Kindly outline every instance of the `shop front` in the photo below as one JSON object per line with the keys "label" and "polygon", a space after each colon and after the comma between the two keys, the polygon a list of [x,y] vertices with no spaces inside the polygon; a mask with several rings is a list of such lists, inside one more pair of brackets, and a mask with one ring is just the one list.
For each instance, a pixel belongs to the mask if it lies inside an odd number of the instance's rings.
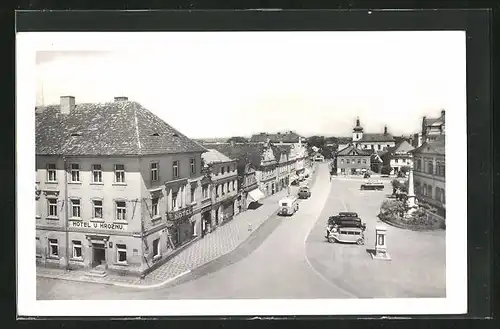
{"label": "shop front", "polygon": [[167,220],[171,222],[172,224],[169,231],[174,247],[177,247],[191,240],[195,235],[195,224],[190,220],[193,215],[193,209],[192,205],[188,205],[183,208],[173,211],[167,212]]}
{"label": "shop front", "polygon": [[210,232],[211,220],[211,216],[212,206],[210,205],[201,209],[201,226],[202,224],[201,231],[202,237],[209,233]]}

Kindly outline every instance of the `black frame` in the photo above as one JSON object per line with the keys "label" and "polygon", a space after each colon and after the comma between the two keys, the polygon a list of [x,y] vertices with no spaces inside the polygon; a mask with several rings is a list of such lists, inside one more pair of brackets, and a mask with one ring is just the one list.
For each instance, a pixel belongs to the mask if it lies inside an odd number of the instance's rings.
{"label": "black frame", "polygon": [[[468,307],[468,317],[488,317],[492,316],[491,301],[492,258],[493,200],[492,160],[493,146],[491,102],[492,95],[490,41],[492,12],[487,10],[380,11],[374,9],[355,11],[222,11],[208,12],[204,11],[130,12],[96,11],[91,13],[78,11],[17,12],[16,23],[17,32],[40,31],[218,31],[279,31],[302,30],[306,31],[323,30],[459,30],[467,30],[467,100],[468,214],[473,214],[474,221],[468,220],[468,264],[469,268]],[[2,132],[8,134],[7,139],[15,134],[11,126]],[[16,175],[10,175],[6,180],[14,185],[13,179]],[[15,146],[11,145],[10,153],[15,156]],[[461,318],[464,316],[445,316],[455,318]],[[430,316],[412,316],[418,318]],[[357,316],[343,318],[357,318]]]}

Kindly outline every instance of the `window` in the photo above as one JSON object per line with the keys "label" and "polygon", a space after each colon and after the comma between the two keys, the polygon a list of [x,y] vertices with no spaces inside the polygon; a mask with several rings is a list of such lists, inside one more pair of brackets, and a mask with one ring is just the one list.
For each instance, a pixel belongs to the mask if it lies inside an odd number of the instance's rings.
{"label": "window", "polygon": [[366,164],[367,163],[366,159],[363,159],[363,164]]}
{"label": "window", "polygon": [[221,194],[224,195],[226,191],[226,184],[222,184],[221,187]]}
{"label": "window", "polygon": [[124,201],[116,201],[116,219],[118,220],[125,221],[126,219],[126,202]]}
{"label": "window", "polygon": [[40,238],[38,237],[36,237],[36,255],[37,257],[41,257],[42,255],[42,249],[40,243]]}
{"label": "window", "polygon": [[156,198],[152,198],[152,216],[157,216],[159,213],[158,205],[159,199],[158,197],[154,197]]}
{"label": "window", "polygon": [[73,247],[73,258],[80,259],[82,259],[82,245],[81,241],[72,241]]}
{"label": "window", "polygon": [[159,166],[157,162],[153,162],[152,164],[151,162],[151,181],[158,181],[159,177],[158,172],[158,168]]}
{"label": "window", "polygon": [[374,145],[372,143],[371,147],[372,151],[374,149]]}
{"label": "window", "polygon": [[435,199],[437,200],[441,200],[440,192],[440,188],[436,187],[435,190]]}
{"label": "window", "polygon": [[53,198],[49,199],[48,200],[48,216],[53,217],[57,217],[58,215],[57,203],[57,199],[51,199]]}
{"label": "window", "polygon": [[102,168],[100,164],[95,164],[93,165],[92,166],[92,182],[95,183],[102,183]]}
{"label": "window", "polygon": [[395,159],[395,163],[398,163],[398,159]]}
{"label": "window", "polygon": [[98,218],[102,219],[103,217],[103,207],[102,200],[93,200],[93,218]]}
{"label": "window", "polygon": [[47,181],[52,182],[53,182],[57,181],[56,169],[56,165],[54,164],[47,164]]}
{"label": "window", "polygon": [[344,163],[344,159],[341,159],[340,162],[342,165]]}
{"label": "window", "polygon": [[172,209],[176,209],[177,207],[177,199],[178,193],[176,192],[172,192]]}
{"label": "window", "polygon": [[349,164],[350,164],[350,159],[346,159],[346,163]]}
{"label": "window", "polygon": [[379,143],[378,148],[378,150],[381,150],[381,145]]}
{"label": "window", "polygon": [[225,172],[224,167],[221,167],[220,170],[222,176]]}
{"label": "window", "polygon": [[173,161],[173,168],[172,166],[173,172],[173,178],[178,178],[179,176],[179,161],[177,160],[175,161]]}
{"label": "window", "polygon": [[232,190],[235,191],[236,189],[236,184],[237,186],[236,181],[233,181],[232,184]]}
{"label": "window", "polygon": [[436,175],[437,174],[439,176],[444,177],[445,175],[445,164],[439,163],[438,162],[436,170],[437,169]]}
{"label": "window", "polygon": [[76,218],[80,218],[81,216],[80,200],[78,199],[71,199],[71,213],[72,217]]}
{"label": "window", "polygon": [[208,185],[203,185],[202,188],[202,194],[204,199],[209,197],[208,192]]}
{"label": "window", "polygon": [[360,164],[361,164],[361,159],[358,159],[357,163]]}
{"label": "window", "polygon": [[432,161],[429,161],[428,164],[428,173],[430,174],[434,174],[433,165]]}
{"label": "window", "polygon": [[446,203],[445,200],[446,202],[445,197],[445,189],[441,189],[441,201],[444,205]]}
{"label": "window", "polygon": [[116,244],[117,250],[117,263],[126,264],[127,260],[127,254],[126,245],[122,244]]}
{"label": "window", "polygon": [[420,159],[417,159],[416,162],[416,170],[419,171],[421,170],[421,164],[422,164]]}
{"label": "window", "polygon": [[230,173],[231,169],[230,171],[230,166],[227,166],[227,172]]}
{"label": "window", "polygon": [[49,243],[49,257],[57,258],[59,257],[58,252],[58,240],[56,239],[48,239]]}
{"label": "window", "polygon": [[196,163],[194,158],[193,158],[189,160],[191,161],[190,162],[191,174],[196,174]]}
{"label": "window", "polygon": [[125,168],[123,164],[117,164],[114,166],[115,176],[115,182],[118,183],[124,183],[125,181]]}
{"label": "window", "polygon": [[79,164],[71,164],[71,182],[80,182],[80,169]]}
{"label": "window", "polygon": [[191,191],[190,189],[191,195],[191,203],[192,203],[196,202],[195,193],[196,189],[195,191],[195,187],[191,186]]}
{"label": "window", "polygon": [[153,241],[153,257],[156,258],[160,256],[160,239],[158,238]]}

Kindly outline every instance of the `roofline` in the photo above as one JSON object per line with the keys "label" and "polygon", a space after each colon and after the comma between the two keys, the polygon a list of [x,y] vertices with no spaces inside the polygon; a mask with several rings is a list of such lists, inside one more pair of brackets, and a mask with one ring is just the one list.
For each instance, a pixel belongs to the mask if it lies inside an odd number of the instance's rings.
{"label": "roofline", "polygon": [[176,155],[180,154],[199,153],[203,153],[207,151],[190,151],[188,152],[182,152],[164,153],[160,153],[132,154],[114,154],[110,155],[106,154],[105,155],[99,154],[64,154],[43,154],[37,153],[34,155],[39,156],[49,156],[72,157],[138,157],[153,156]]}

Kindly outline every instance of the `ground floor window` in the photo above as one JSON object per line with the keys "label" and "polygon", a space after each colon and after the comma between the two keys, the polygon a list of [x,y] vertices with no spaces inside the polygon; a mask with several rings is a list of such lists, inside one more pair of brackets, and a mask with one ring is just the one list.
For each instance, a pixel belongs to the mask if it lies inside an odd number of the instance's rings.
{"label": "ground floor window", "polygon": [[37,257],[41,257],[41,249],[40,238],[38,237],[36,237],[36,255]]}
{"label": "ground floor window", "polygon": [[127,260],[127,252],[126,245],[122,244],[118,244],[116,245],[117,249],[117,263],[124,264],[126,264]]}
{"label": "ground floor window", "polygon": [[153,257],[155,258],[159,256],[160,256],[160,239],[158,238],[153,241]]}
{"label": "ground floor window", "polygon": [[192,235],[194,238],[197,234],[196,233],[196,223],[194,220],[192,223],[191,221],[191,227]]}
{"label": "ground floor window", "polygon": [[48,239],[49,245],[49,256],[51,257],[58,258],[59,256],[58,244],[58,240],[56,239]]}
{"label": "ground floor window", "polygon": [[81,241],[72,241],[73,247],[73,258],[77,259],[81,259],[82,257],[82,245]]}

